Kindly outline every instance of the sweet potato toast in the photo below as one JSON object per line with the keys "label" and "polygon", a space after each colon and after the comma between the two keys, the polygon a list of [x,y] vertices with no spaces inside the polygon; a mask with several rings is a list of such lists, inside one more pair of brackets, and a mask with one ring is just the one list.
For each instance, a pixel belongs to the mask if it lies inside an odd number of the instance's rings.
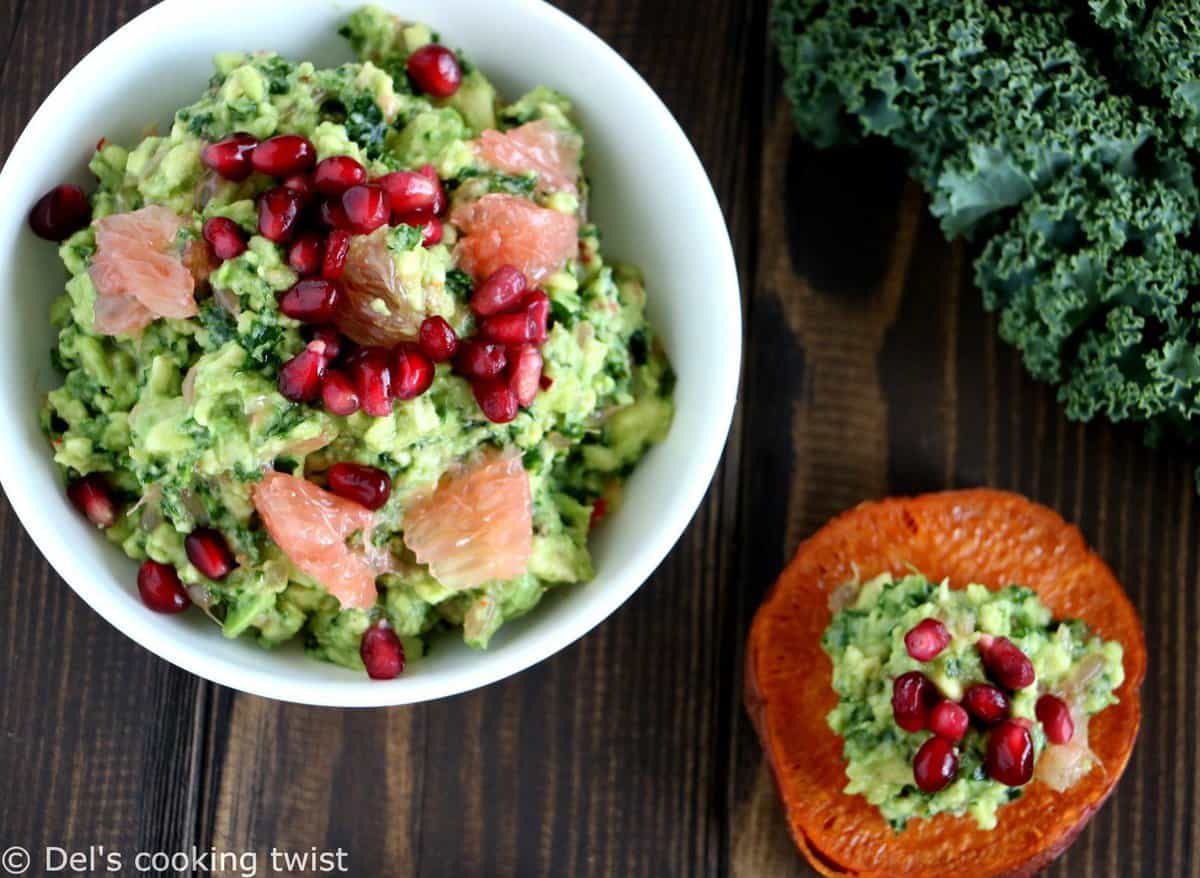
{"label": "sweet potato toast", "polygon": [[[1078,530],[1049,509],[1012,493],[978,489],[868,502],[837,517],[803,543],[755,616],[747,648],[745,701],[770,762],[796,844],[817,870],[826,876],[1024,876],[1034,874],[1067,848],[1112,790],[1128,762],[1140,724],[1139,688],[1145,675],[1146,654],[1143,631],[1136,612],[1107,565],[1088,548]],[[831,619],[829,593],[856,576],[864,580],[884,572],[903,574],[912,566],[936,581],[948,577],[955,588],[974,581],[994,589],[1016,583],[1032,588],[1056,618],[1080,618],[1102,637],[1123,645],[1125,680],[1116,693],[1120,701],[1091,718],[1089,741],[1099,764],[1063,794],[1038,782],[1030,783],[1020,799],[1001,808],[997,829],[981,831],[971,818],[941,814],[931,820],[916,820],[898,835],[863,797],[847,795],[841,739],[827,726],[826,715],[838,702],[831,684],[832,663],[821,647],[821,636]]]}

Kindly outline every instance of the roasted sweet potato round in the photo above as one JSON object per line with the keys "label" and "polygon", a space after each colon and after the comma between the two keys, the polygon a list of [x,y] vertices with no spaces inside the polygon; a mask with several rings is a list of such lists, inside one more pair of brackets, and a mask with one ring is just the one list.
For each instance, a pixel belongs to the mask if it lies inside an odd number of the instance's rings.
{"label": "roasted sweet potato round", "polygon": [[[979,488],[866,503],[837,517],[803,543],[756,615],[747,646],[745,700],[773,770],[796,845],[818,871],[827,876],[1021,876],[1035,874],[1068,846],[1111,792],[1127,764],[1140,724],[1139,688],[1144,677],[1146,654],[1143,631],[1135,610],[1106,564],[1086,545],[1078,530],[1051,510],[1014,494]],[[865,579],[887,571],[901,575],[912,566],[936,581],[948,577],[953,588],[977,581],[993,589],[1016,583],[1032,588],[1057,618],[1081,618],[1099,635],[1123,645],[1125,680],[1116,693],[1120,701],[1091,718],[1088,740],[1100,764],[1063,794],[1035,781],[1020,799],[1001,808],[996,830],[980,830],[971,818],[941,814],[931,820],[915,820],[898,835],[863,797],[847,795],[841,739],[826,725],[826,714],[836,705],[831,662],[821,647],[821,636],[831,619],[829,593],[856,576]]]}

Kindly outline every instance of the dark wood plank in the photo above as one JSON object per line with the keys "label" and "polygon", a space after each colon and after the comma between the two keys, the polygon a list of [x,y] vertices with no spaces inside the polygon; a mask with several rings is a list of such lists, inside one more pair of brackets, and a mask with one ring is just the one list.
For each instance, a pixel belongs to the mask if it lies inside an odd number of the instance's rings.
{"label": "dark wood plank", "polygon": [[[6,587],[0,591],[0,615],[4,629],[3,662],[4,699],[0,700],[0,772],[8,791],[0,800],[0,839],[38,851],[48,844],[83,850],[94,843],[125,852],[186,849],[196,840],[196,729],[209,687],[142,650],[94,614],[45,563],[5,502],[0,503],[0,548],[7,573]],[[42,3],[18,0],[0,8],[0,39],[7,50],[0,62],[0,156],[6,157],[22,126],[59,78],[90,48],[124,20],[151,2],[97,5],[85,2]]]}

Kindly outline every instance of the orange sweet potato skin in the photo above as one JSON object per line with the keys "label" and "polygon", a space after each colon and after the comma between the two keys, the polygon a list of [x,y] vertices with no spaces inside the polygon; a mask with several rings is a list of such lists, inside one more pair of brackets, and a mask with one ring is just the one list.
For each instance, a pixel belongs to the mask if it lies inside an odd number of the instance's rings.
{"label": "orange sweet potato skin", "polygon": [[[755,616],[746,650],[745,703],[767,754],[797,847],[821,874],[829,876],[1026,876],[1035,874],[1067,848],[1110,794],[1128,762],[1141,721],[1139,689],[1145,675],[1146,645],[1138,615],[1107,565],[1088,548],[1078,530],[1049,509],[1012,493],[977,488],[867,503],[840,515],[803,543]],[[1100,764],[1063,794],[1035,781],[1018,801],[1001,808],[996,830],[980,830],[972,818],[946,815],[915,821],[897,835],[863,797],[846,795],[841,740],[829,728],[824,717],[838,702],[830,683],[832,666],[819,641],[832,616],[828,603],[830,592],[855,576],[865,579],[886,571],[902,574],[912,565],[935,581],[948,577],[955,588],[974,581],[995,589],[1014,583],[1032,587],[1057,618],[1082,618],[1103,638],[1117,640],[1124,648],[1125,681],[1116,693],[1119,701],[1091,719],[1088,739]]]}

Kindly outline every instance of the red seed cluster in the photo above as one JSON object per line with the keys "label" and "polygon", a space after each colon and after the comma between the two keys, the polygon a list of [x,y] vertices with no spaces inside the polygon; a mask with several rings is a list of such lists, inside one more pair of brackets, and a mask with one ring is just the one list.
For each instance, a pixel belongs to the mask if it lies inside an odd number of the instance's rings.
{"label": "red seed cluster", "polygon": [[[958,768],[957,744],[964,738],[972,723],[988,735],[984,766],[990,778],[1009,786],[1020,786],[1032,780],[1034,751],[1031,721],[1011,715],[1010,693],[1034,684],[1036,676],[1032,661],[1008,638],[983,635],[978,640],[979,655],[991,682],[977,682],[967,687],[959,704],[943,697],[931,679],[919,671],[909,671],[893,681],[892,709],[896,724],[908,732],[930,731],[934,734],[920,746],[913,759],[914,784],[925,793],[935,793],[954,781]],[[927,617],[907,632],[904,639],[907,654],[918,662],[932,662],[951,643],[951,633],[941,621]],[[1074,724],[1068,704],[1053,694],[1043,694],[1037,702],[1036,714],[1051,744],[1066,744],[1073,738]]]}
{"label": "red seed cluster", "polygon": [[[406,224],[421,228],[423,245],[432,246],[442,240],[441,215],[448,205],[445,190],[434,168],[390,173],[372,181],[361,162],[345,154],[316,161],[317,149],[307,138],[293,134],[279,134],[262,142],[242,131],[205,147],[201,157],[205,166],[222,178],[241,182],[256,172],[276,179],[279,184],[260,195],[257,202],[257,233],[287,248],[288,263],[302,278],[319,274],[326,280],[336,280],[341,276],[352,235],[369,233],[385,225]],[[243,234],[227,219],[205,234],[219,260],[233,258],[245,250]]]}
{"label": "red seed cluster", "polygon": [[473,291],[469,304],[478,321],[477,334],[459,344],[453,361],[455,370],[470,382],[478,405],[488,419],[495,423],[506,423],[514,419],[521,408],[531,406],[542,387],[544,362],[540,348],[547,338],[551,302],[543,291],[530,288],[524,275],[513,266],[503,265]]}
{"label": "red seed cluster", "polygon": [[[445,190],[434,168],[393,172],[371,181],[366,168],[350,155],[332,156],[317,162],[314,144],[299,135],[282,134],[261,142],[240,133],[205,148],[204,164],[226,179],[243,180],[256,171],[276,178],[280,183],[258,198],[258,233],[287,248],[287,262],[301,279],[278,297],[280,312],[303,323],[321,327],[306,348],[282,366],[278,378],[279,392],[291,401],[310,403],[319,399],[330,413],[344,417],[360,410],[378,418],[391,413],[394,400],[410,400],[429,390],[435,374],[435,363],[449,360],[458,349],[458,337],[445,318],[431,317],[422,328],[419,342],[387,350],[380,348],[354,349],[332,327],[344,296],[340,284],[353,236],[369,234],[388,224],[405,224],[421,228],[423,245],[432,246],[442,240],[441,216],[448,206]],[[245,249],[244,237],[230,221],[213,219],[205,234],[220,259],[233,258]]]}

